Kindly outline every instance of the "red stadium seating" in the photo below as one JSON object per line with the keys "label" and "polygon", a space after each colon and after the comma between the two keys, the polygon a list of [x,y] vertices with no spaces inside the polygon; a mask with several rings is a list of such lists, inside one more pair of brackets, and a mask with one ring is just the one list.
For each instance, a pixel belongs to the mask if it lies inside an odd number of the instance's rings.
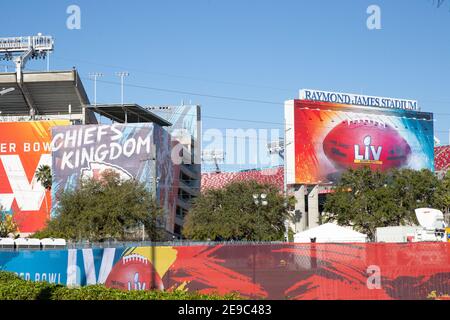
{"label": "red stadium seating", "polygon": [[450,146],[438,146],[440,147],[435,147],[435,171],[445,171],[449,169],[450,167]]}
{"label": "red stadium seating", "polygon": [[[233,172],[211,173],[206,173],[202,174],[201,187],[203,191],[210,189],[221,188],[232,182],[238,181],[253,180],[262,183],[271,183],[278,187],[281,191],[283,189],[284,169],[282,165],[278,167],[263,169],[255,169]],[[435,171],[445,171],[450,169],[450,146],[440,146],[435,148]]]}
{"label": "red stadium seating", "polygon": [[282,167],[273,167],[275,168],[263,169],[256,169],[234,172],[210,173],[206,173],[202,174],[201,186],[203,191],[211,189],[221,188],[232,182],[239,181],[254,180],[260,183],[270,183],[275,185],[281,190],[283,190],[284,171]]}

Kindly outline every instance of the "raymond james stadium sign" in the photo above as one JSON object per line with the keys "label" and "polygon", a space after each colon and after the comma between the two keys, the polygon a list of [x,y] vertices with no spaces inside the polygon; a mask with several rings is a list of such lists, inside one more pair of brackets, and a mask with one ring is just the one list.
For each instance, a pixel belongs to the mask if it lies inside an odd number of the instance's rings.
{"label": "raymond james stadium sign", "polygon": [[418,102],[414,100],[401,99],[381,97],[361,95],[354,94],[330,92],[315,90],[304,89],[300,91],[300,99],[305,100],[328,102],[334,103],[363,106],[387,108],[393,108],[411,110],[419,111]]}

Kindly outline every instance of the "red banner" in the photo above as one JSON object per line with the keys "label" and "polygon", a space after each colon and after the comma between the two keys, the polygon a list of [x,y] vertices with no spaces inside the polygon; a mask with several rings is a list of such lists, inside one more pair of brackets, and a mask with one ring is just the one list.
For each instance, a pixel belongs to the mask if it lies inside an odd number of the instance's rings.
{"label": "red banner", "polygon": [[46,191],[37,179],[35,173],[39,166],[44,165],[51,166],[51,127],[57,125],[69,125],[69,121],[61,120],[59,121],[45,121],[0,123],[0,205],[5,213],[12,214],[19,227],[19,231],[23,233],[32,233],[44,227],[46,222],[50,218],[51,200],[50,191]]}
{"label": "red banner", "polygon": [[281,244],[259,245],[230,245],[175,247],[139,247],[127,249],[113,267],[106,282],[106,286],[127,289],[126,283],[133,283],[132,279],[138,274],[140,281],[147,282],[145,288],[157,288],[167,290],[184,290],[223,294],[236,292],[246,298],[286,299],[426,299],[431,292],[435,291],[439,294],[450,294],[450,245],[446,243],[423,243],[391,244],[381,243],[379,244]]}

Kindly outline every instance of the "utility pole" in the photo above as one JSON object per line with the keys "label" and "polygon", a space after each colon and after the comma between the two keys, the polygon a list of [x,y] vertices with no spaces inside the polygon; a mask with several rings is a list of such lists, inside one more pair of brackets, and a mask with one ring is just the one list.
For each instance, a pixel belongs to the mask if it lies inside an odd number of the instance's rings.
{"label": "utility pole", "polygon": [[124,77],[130,76],[128,72],[117,72],[116,75],[121,78],[121,105],[124,105]]}
{"label": "utility pole", "polygon": [[[283,157],[282,155],[283,161],[283,168],[284,173],[283,180],[283,185],[285,201],[287,201],[288,190],[287,189],[287,172],[286,151],[286,143],[287,141],[286,136],[287,136],[286,132],[292,128],[287,129],[283,127],[283,152],[282,150]],[[289,242],[289,228],[290,224],[289,219],[289,218],[285,220],[285,236],[286,242]],[[287,205],[289,204],[285,203],[286,207],[289,206]]]}
{"label": "utility pole", "polygon": [[261,214],[260,209],[262,205],[262,207],[266,207],[268,206],[267,195],[266,193],[263,193],[259,194],[253,194],[253,197],[254,203],[258,208],[258,214]]}
{"label": "utility pole", "polygon": [[96,72],[94,73],[89,73],[89,77],[94,80],[94,104],[96,107],[97,103],[97,78],[105,76],[101,73]]}
{"label": "utility pole", "polygon": [[[287,129],[283,128],[283,139],[280,139],[277,141],[272,142],[267,145],[269,154],[278,154],[283,161],[283,175],[284,173],[283,182],[283,191],[285,199],[287,199],[288,192],[287,183],[287,166],[285,154],[286,154],[286,146],[290,143],[286,143],[287,139],[286,140],[287,132],[292,129]],[[284,224],[285,226],[285,239],[287,243],[289,240],[289,226],[290,224],[289,219],[286,219]],[[286,201],[285,206],[286,204],[286,208],[288,204]]]}

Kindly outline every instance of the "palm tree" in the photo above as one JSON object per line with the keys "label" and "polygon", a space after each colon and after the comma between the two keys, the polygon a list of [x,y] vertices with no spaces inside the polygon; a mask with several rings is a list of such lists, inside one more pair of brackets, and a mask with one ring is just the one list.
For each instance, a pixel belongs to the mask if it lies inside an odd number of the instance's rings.
{"label": "palm tree", "polygon": [[45,196],[45,200],[47,212],[48,215],[49,213],[47,201],[47,191],[50,191],[52,186],[52,174],[50,166],[46,165],[42,165],[37,169],[36,174],[37,181],[41,183],[42,186],[46,189]]}
{"label": "palm tree", "polygon": [[41,183],[41,184],[46,190],[50,191],[52,186],[52,174],[50,166],[46,165],[42,165],[37,169],[36,174],[37,181]]}

